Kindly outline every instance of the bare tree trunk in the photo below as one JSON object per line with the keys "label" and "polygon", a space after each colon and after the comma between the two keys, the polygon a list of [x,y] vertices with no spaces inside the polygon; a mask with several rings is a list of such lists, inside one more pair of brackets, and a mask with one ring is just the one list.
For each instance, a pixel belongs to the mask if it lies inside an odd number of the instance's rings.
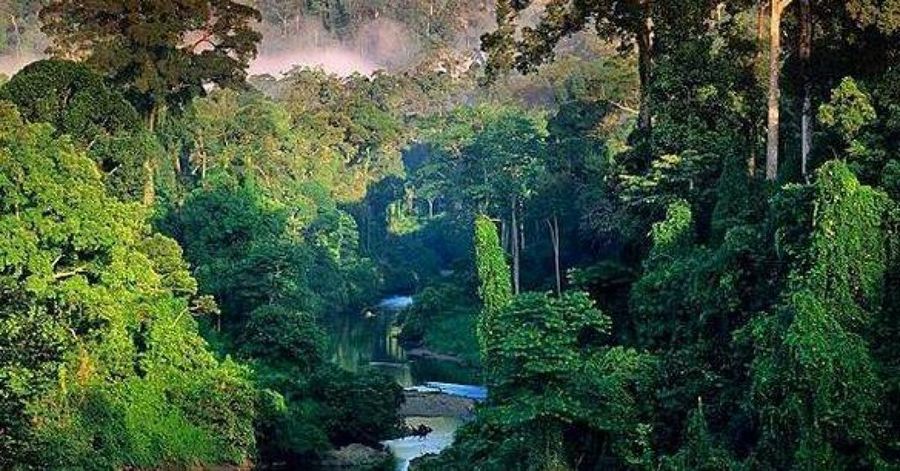
{"label": "bare tree trunk", "polygon": [[[755,61],[755,71],[760,73],[765,66],[763,65],[765,57],[763,46],[766,36],[766,22],[768,3],[764,0],[760,0],[757,6],[756,33],[756,37],[758,48]],[[749,153],[747,163],[748,175],[752,178],[756,176],[757,169],[758,147],[760,140],[760,131],[762,124],[753,113],[750,118],[750,134],[751,138]],[[753,76],[757,76],[756,72]]]}
{"label": "bare tree trunk", "polygon": [[207,172],[207,162],[208,158],[206,152],[204,138],[201,132],[198,136],[198,143],[200,147],[201,171],[201,180],[205,180]]}
{"label": "bare tree trunk", "polygon": [[526,249],[526,238],[525,236],[526,234],[524,221],[519,223],[520,246],[520,252],[524,252]]}
{"label": "bare tree trunk", "polygon": [[652,0],[642,0],[643,12],[643,18],[640,30],[637,36],[638,61],[640,88],[640,101],[637,126],[642,133],[644,138],[649,140],[652,130],[652,120],[650,90],[650,85],[652,80],[653,36]]}
{"label": "bare tree trunk", "polygon": [[22,52],[22,44],[21,33],[20,29],[16,15],[10,14],[10,18],[16,40],[16,63],[17,67],[22,65],[22,59],[23,61]]}
{"label": "bare tree trunk", "polygon": [[152,133],[155,131],[158,112],[158,104],[152,104],[147,117],[147,122],[148,130]]}
{"label": "bare tree trunk", "polygon": [[151,158],[147,158],[143,164],[144,170],[146,173],[146,177],[143,190],[143,197],[142,199],[145,206],[152,206],[155,200],[155,190],[154,169]]}
{"label": "bare tree trunk", "polygon": [[513,270],[514,294],[518,295],[520,292],[520,280],[519,237],[517,213],[517,201],[515,197],[513,197],[511,203],[511,237],[512,248]]}
{"label": "bare tree trunk", "polygon": [[546,221],[548,226],[554,254],[554,265],[556,288],[557,295],[561,295],[561,278],[560,255],[560,239],[558,218],[555,214],[552,218]]}
{"label": "bare tree trunk", "polygon": [[810,73],[810,61],[812,49],[813,30],[811,4],[810,0],[800,0],[799,6],[800,10],[800,33],[799,56],[801,64],[802,95],[801,114],[801,174],[805,180],[808,174],[808,164],[813,142],[812,131],[813,122],[811,93],[812,83]]}
{"label": "bare tree trunk", "polygon": [[779,106],[781,93],[780,84],[781,34],[781,19],[784,8],[789,4],[791,0],[772,0],[770,10],[769,40],[770,44],[769,71],[768,114],[767,126],[768,130],[767,141],[766,174],[766,179],[770,181],[776,180],[778,171],[780,138],[779,134],[780,118],[780,111]]}

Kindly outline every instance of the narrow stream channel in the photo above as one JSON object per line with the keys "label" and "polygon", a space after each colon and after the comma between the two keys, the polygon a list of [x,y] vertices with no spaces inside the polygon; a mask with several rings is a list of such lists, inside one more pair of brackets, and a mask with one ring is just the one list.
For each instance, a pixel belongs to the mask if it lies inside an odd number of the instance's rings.
{"label": "narrow stream channel", "polygon": [[[486,397],[486,389],[481,386],[460,383],[477,382],[477,370],[452,362],[432,360],[408,359],[398,340],[399,330],[395,322],[399,313],[412,305],[413,299],[408,296],[392,296],[384,299],[371,308],[365,309],[357,315],[342,316],[332,328],[333,336],[331,349],[332,361],[347,370],[357,372],[372,369],[384,372],[393,378],[400,385],[412,391],[463,397],[480,401]],[[397,458],[396,471],[407,471],[411,460],[427,454],[440,452],[452,443],[454,434],[465,421],[460,417],[439,417],[406,417],[406,424],[413,427],[423,424],[431,428],[431,432],[424,438],[411,436],[382,442]]]}

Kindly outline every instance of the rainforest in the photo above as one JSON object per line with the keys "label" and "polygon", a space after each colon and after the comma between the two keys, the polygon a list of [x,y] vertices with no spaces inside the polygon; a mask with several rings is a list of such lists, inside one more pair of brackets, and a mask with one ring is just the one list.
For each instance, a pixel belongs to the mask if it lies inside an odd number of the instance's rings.
{"label": "rainforest", "polygon": [[0,470],[615,471],[900,470],[900,0],[0,0]]}

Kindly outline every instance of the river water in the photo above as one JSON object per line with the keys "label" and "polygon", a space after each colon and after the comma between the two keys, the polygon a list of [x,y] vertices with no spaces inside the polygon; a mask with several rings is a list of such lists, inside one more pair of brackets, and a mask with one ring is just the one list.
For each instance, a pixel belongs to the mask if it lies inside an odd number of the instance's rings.
{"label": "river water", "polygon": [[403,387],[410,387],[430,382],[438,382],[462,384],[477,384],[479,380],[479,372],[474,368],[446,361],[420,359],[410,360],[398,341],[399,327],[394,323],[402,310],[412,305],[413,301],[410,296],[390,296],[372,306],[363,309],[358,313],[342,316],[332,321],[331,332],[331,360],[348,371],[357,372],[373,369],[386,373]]}
{"label": "river water", "polygon": [[[413,299],[408,296],[390,296],[354,315],[341,316],[332,327],[331,360],[348,371],[361,372],[374,369],[386,373],[400,385],[406,388],[465,397],[481,401],[487,396],[484,387],[470,384],[477,382],[478,373],[475,369],[451,362],[434,360],[408,359],[398,340],[399,329],[395,322],[400,312],[412,305]],[[412,459],[431,453],[438,453],[450,445],[456,430],[464,423],[459,417],[409,417],[405,419],[409,426],[427,425],[433,430],[425,438],[408,437],[382,442],[397,458],[397,471],[406,471]]]}
{"label": "river water", "polygon": [[453,417],[412,417],[405,419],[408,426],[415,427],[423,424],[433,429],[425,438],[415,437],[404,437],[399,439],[384,441],[383,443],[394,455],[396,459],[396,471],[407,471],[412,460],[427,454],[435,454],[439,453],[452,444],[455,432],[463,423],[462,419]]}

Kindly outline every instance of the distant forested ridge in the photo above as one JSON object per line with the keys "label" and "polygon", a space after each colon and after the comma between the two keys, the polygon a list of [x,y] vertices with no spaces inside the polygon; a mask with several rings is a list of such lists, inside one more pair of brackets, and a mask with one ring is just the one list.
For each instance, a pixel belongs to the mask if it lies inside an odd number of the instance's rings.
{"label": "distant forested ridge", "polygon": [[[900,10],[893,0],[633,1],[193,1],[143,2],[50,0],[0,3],[0,49],[10,54],[48,51],[0,84],[0,469],[171,469],[216,467],[314,469],[329,452],[354,443],[377,450],[383,441],[410,433],[399,412],[405,396],[400,384],[372,368],[341,369],[334,349],[342,319],[377,319],[379,298],[409,293],[415,301],[389,325],[400,347],[474,370],[490,392],[444,452],[414,460],[412,470],[887,470],[900,468],[900,238]],[[376,67],[340,76],[289,62],[306,48],[370,60]],[[278,73],[251,73],[262,57],[276,58]],[[402,48],[388,38],[412,39]]]}

